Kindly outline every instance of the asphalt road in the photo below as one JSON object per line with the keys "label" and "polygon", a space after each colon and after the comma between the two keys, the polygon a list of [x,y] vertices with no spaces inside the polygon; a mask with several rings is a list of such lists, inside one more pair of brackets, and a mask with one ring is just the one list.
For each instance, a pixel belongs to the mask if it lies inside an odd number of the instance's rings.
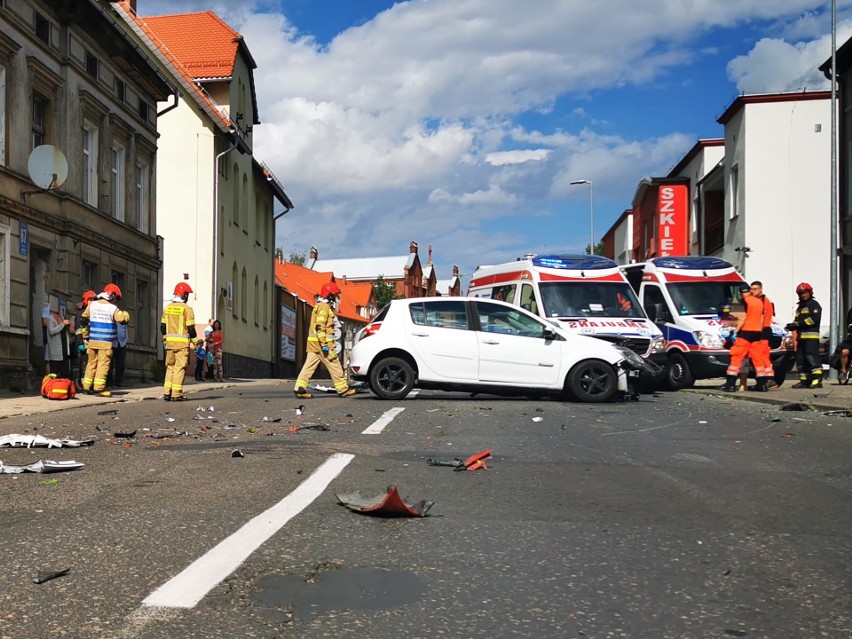
{"label": "asphalt road", "polygon": [[[0,460],[11,465],[43,459],[82,461],[86,468],[69,473],[0,475],[2,545],[0,549],[0,637],[6,639],[57,637],[144,639],[204,638],[601,637],[760,637],[771,638],[852,637],[852,420],[680,392],[601,406],[424,392],[400,402],[382,402],[367,394],[346,400],[325,396],[304,402],[293,399],[288,386],[271,385],[203,391],[181,405],[155,400],[81,408],[3,420],[2,431],[97,440],[91,448],[0,449]],[[353,513],[337,503],[335,493],[381,494],[393,484],[409,502],[435,501],[426,518],[387,519]],[[425,459],[462,457],[492,448],[488,471],[463,472],[427,465]],[[39,574],[68,568],[68,574],[37,585]],[[115,437],[136,430],[133,440]]]}

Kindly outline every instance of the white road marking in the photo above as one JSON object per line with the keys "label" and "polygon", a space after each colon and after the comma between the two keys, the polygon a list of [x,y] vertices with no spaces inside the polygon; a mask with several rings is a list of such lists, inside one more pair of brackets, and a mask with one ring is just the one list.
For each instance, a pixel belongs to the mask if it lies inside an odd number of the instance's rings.
{"label": "white road marking", "polygon": [[402,407],[397,407],[387,411],[378,419],[364,430],[361,434],[380,434],[387,425],[399,414],[406,409]]}
{"label": "white road marking", "polygon": [[272,507],[250,520],[234,533],[196,560],[180,573],[153,592],[143,602],[144,606],[172,608],[192,608],[211,590],[229,575],[262,544],[316,499],[355,457],[351,454],[336,453],[331,456],[292,492]]}

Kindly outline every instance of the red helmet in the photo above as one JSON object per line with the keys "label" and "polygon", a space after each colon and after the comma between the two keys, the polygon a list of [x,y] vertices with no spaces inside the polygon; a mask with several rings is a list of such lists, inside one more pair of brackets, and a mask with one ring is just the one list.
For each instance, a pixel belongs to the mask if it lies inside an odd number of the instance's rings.
{"label": "red helmet", "polygon": [[179,282],[175,287],[174,291],[174,295],[179,297],[183,297],[186,295],[193,293],[193,291],[189,285],[185,282]]}
{"label": "red helmet", "polygon": [[86,305],[96,298],[96,294],[93,290],[89,290],[84,292],[82,296],[82,304]]}
{"label": "red helmet", "polygon": [[329,282],[323,285],[320,292],[322,297],[327,298],[331,295],[339,296],[341,292],[340,289],[336,283],[332,282]]}
{"label": "red helmet", "polygon": [[802,282],[797,285],[796,290],[796,294],[800,295],[805,292],[813,293],[813,288],[808,282]]}
{"label": "red helmet", "polygon": [[111,295],[118,299],[122,297],[121,291],[118,286],[113,283],[109,283],[104,287],[103,292]]}

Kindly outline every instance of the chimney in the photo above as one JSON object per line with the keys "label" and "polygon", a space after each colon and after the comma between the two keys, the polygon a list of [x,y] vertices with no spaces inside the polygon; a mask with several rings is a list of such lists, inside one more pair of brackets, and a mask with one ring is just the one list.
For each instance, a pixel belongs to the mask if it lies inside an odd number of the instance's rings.
{"label": "chimney", "polygon": [[430,243],[428,246],[428,264],[432,264],[432,247]]}
{"label": "chimney", "polygon": [[454,265],[453,268],[453,276],[455,277],[459,277],[459,269],[458,265]]}
{"label": "chimney", "polygon": [[410,243],[410,253],[413,254],[417,254],[418,250],[418,246],[416,242],[412,240]]}
{"label": "chimney", "polygon": [[309,251],[309,259],[316,261],[318,258],[318,251],[316,247],[311,247]]}

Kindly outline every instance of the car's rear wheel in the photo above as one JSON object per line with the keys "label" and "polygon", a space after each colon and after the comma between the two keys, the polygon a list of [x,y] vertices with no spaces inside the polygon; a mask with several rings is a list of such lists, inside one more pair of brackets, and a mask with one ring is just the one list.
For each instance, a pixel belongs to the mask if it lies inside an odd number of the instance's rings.
{"label": "car's rear wheel", "polygon": [[402,399],[412,390],[415,379],[415,374],[411,365],[403,359],[396,357],[388,357],[377,362],[370,371],[368,381],[372,392],[382,399],[395,400]]}
{"label": "car's rear wheel", "polygon": [[605,361],[591,359],[581,362],[571,370],[568,377],[566,389],[571,397],[581,402],[596,403],[605,402],[612,398],[617,389],[618,380],[616,372],[611,365]]}

